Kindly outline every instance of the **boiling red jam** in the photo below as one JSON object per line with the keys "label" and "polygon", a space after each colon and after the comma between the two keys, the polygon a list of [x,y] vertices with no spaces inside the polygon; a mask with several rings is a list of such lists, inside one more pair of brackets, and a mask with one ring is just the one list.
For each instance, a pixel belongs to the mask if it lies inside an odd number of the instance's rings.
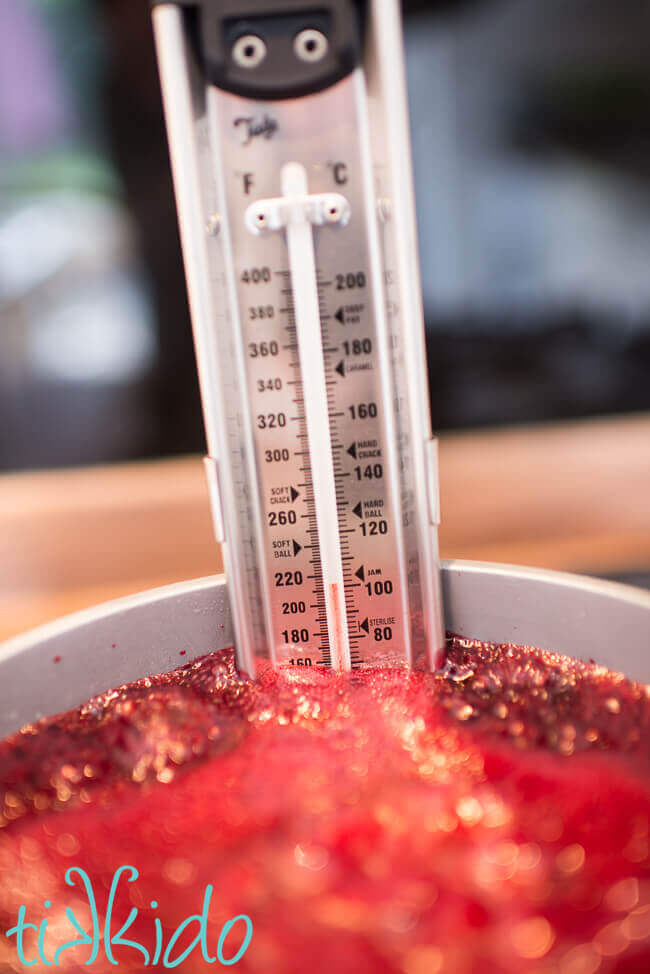
{"label": "boiling red jam", "polygon": [[[41,932],[44,957],[77,935],[64,914],[71,908],[84,930],[90,928],[88,897],[76,871],[74,887],[64,882],[67,869],[84,870],[92,884],[102,931],[109,890],[117,869],[128,864],[138,870],[138,880],[118,884],[108,938],[138,909],[125,937],[147,948],[149,960],[185,918],[201,912],[207,887],[212,887],[207,926],[207,953],[213,956],[223,923],[245,913],[253,923],[252,940],[234,969],[269,974],[388,974],[495,974],[530,971],[583,974],[650,971],[650,689],[598,667],[539,651],[452,639],[446,669],[435,675],[384,669],[346,676],[301,669],[268,674],[256,684],[236,674],[231,652],[212,654],[181,669],[101,695],[74,712],[26,728],[0,745],[0,927],[14,929],[20,907]],[[68,948],[58,957],[61,970],[112,970],[102,944],[90,966],[91,946]],[[113,946],[119,970],[143,970],[145,955],[136,946]],[[20,970],[15,935],[0,937],[0,970]],[[210,967],[197,947],[179,968],[190,972],[220,969],[221,958]],[[243,935],[240,923],[224,942],[223,957],[234,957]],[[37,933],[28,929],[23,940],[26,960],[38,959]],[[197,919],[178,940],[175,958],[201,927]]]}

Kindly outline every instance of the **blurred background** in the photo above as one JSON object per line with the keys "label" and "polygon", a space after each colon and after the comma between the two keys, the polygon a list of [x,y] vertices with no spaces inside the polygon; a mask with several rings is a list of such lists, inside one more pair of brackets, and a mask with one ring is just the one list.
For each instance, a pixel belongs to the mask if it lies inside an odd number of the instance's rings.
{"label": "blurred background", "polygon": [[[647,56],[650,8],[645,0],[484,0],[439,3],[406,3],[406,43],[434,427],[439,430],[636,411],[650,408],[650,62]],[[147,0],[0,0],[0,448],[0,468],[7,470],[159,456],[203,450],[203,432]]]}
{"label": "blurred background", "polygon": [[[404,4],[407,62],[434,429],[441,432],[470,430],[636,413],[650,410],[650,10],[647,0],[413,0]],[[38,470],[201,453],[204,442],[189,318],[147,0],[0,0],[0,472]],[[642,556],[597,561],[587,568],[642,578],[650,563],[647,546]],[[636,469],[650,496],[650,459],[639,467],[640,428],[635,428]]]}

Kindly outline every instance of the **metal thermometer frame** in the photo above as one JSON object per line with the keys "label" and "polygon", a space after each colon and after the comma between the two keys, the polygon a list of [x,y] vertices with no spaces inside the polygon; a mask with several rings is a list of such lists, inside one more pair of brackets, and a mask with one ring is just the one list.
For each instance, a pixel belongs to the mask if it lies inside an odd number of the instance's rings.
{"label": "metal thermometer frame", "polygon": [[[436,442],[431,435],[424,344],[399,9],[397,2],[374,0],[368,4],[363,67],[354,71],[355,100],[359,106],[360,146],[369,266],[377,344],[377,363],[381,395],[384,400],[384,444],[389,452],[400,447],[401,469],[398,475],[395,456],[387,466],[391,480],[388,498],[393,506],[404,621],[406,662],[435,666],[444,643],[437,543],[439,515]],[[256,490],[258,480],[242,343],[240,314],[227,206],[228,196],[220,167],[211,163],[211,151],[220,156],[217,118],[220,90],[207,85],[197,66],[181,6],[166,2],[154,8],[154,23],[204,408],[209,455],[206,465],[217,539],[222,542],[232,604],[240,668],[253,675],[269,662],[269,635],[273,630],[269,597],[259,565],[267,563],[269,539]],[[347,661],[337,653],[332,664],[344,668]],[[231,335],[224,355],[224,334]],[[389,408],[394,395],[396,416]],[[260,622],[260,606],[264,606],[263,626]]]}
{"label": "metal thermometer frame", "polygon": [[[239,665],[244,672],[255,676],[267,656],[266,632],[254,624],[258,618],[257,606],[263,604],[258,571],[257,547],[262,532],[254,500],[246,496],[246,484],[254,481],[252,446],[246,434],[249,424],[240,421],[246,410],[245,377],[233,341],[231,358],[222,357],[216,329],[231,330],[234,325],[224,317],[236,311],[237,305],[228,294],[228,275],[224,269],[228,258],[227,225],[223,226],[217,205],[217,187],[208,168],[211,156],[205,83],[197,65],[187,33],[182,7],[172,4],[157,5],[152,13],[188,294],[191,314],[208,451],[205,466],[216,539],[221,545],[232,610]],[[239,458],[231,442],[241,436]]]}

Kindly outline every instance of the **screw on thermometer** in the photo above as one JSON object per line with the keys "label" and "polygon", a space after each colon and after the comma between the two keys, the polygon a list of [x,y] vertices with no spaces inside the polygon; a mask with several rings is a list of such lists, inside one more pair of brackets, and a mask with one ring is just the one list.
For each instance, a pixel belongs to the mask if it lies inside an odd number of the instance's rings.
{"label": "screw on thermometer", "polygon": [[378,0],[362,9],[352,0],[282,3],[276,16],[273,2],[184,1],[199,14],[199,47],[185,11],[173,2],[156,5],[154,22],[208,438],[208,472],[217,536],[223,542],[240,667],[253,675],[265,665],[318,665],[346,669],[370,664],[435,662],[443,644],[437,548],[437,454],[430,430],[397,2]]}

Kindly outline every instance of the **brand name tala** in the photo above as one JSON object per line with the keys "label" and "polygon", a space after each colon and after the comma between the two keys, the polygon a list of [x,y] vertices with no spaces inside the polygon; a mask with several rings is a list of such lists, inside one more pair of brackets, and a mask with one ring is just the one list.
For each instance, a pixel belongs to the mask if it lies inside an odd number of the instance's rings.
{"label": "brand name tala", "polygon": [[262,117],[244,116],[239,117],[234,120],[233,124],[237,132],[239,132],[242,144],[247,145],[256,138],[260,137],[270,139],[278,129],[278,122],[271,115],[265,114]]}

